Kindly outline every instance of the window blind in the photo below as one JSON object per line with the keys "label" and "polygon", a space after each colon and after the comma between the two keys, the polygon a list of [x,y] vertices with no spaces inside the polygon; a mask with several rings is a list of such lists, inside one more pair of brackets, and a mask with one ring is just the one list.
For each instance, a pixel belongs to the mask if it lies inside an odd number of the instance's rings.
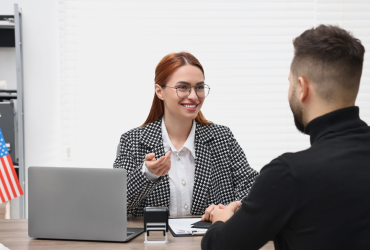
{"label": "window blind", "polygon": [[[295,127],[293,117],[288,104],[289,69],[293,54],[292,40],[305,30],[320,24],[337,24],[353,33],[368,48],[370,44],[370,4],[365,1],[309,0],[289,1],[142,1],[95,1],[59,0],[60,77],[61,84],[62,142],[61,157],[65,165],[92,167],[112,167],[121,134],[144,123],[149,112],[154,94],[154,73],[156,65],[168,53],[186,51],[197,57],[205,69],[205,81],[211,88],[210,95],[206,98],[202,111],[207,119],[230,128],[244,151],[251,166],[258,171],[274,158],[285,152],[295,152],[309,148],[309,137],[298,132]],[[360,108],[362,118],[370,124],[370,65],[367,51],[357,104]]]}

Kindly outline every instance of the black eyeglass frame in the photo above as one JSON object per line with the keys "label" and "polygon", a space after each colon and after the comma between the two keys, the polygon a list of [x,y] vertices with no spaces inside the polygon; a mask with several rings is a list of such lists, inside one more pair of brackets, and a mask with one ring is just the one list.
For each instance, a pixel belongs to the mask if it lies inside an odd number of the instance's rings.
{"label": "black eyeglass frame", "polygon": [[176,93],[179,98],[184,99],[188,97],[191,93],[191,89],[194,88],[194,90],[198,98],[204,99],[208,96],[210,91],[210,87],[206,84],[205,84],[201,86],[208,88],[208,92],[206,96],[204,97],[199,97],[198,93],[197,92],[196,87],[200,87],[198,86],[190,86],[189,93],[186,97],[180,97],[177,90],[180,87],[172,87],[165,85],[160,86],[162,87],[166,87],[176,89]]}

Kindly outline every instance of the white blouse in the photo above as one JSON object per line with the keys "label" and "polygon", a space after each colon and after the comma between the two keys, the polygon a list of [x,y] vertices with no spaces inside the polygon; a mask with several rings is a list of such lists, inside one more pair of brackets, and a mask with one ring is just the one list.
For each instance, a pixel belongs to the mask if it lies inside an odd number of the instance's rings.
{"label": "white blouse", "polygon": [[[196,124],[193,120],[193,125],[189,135],[185,143],[181,149],[177,151],[170,139],[164,122],[164,118],[162,118],[162,134],[163,144],[165,152],[171,149],[171,167],[168,173],[170,188],[170,215],[190,215],[190,210],[192,202],[192,195],[194,183],[195,165],[195,130]],[[150,181],[154,181],[159,177],[151,172],[147,169],[144,162],[142,170]]]}

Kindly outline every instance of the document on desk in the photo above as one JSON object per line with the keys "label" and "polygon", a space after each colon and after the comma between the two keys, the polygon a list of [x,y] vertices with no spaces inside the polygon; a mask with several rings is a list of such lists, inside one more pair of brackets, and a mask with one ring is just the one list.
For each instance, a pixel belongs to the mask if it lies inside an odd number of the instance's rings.
{"label": "document on desk", "polygon": [[10,249],[6,247],[2,244],[0,242],[0,250],[10,250]]}
{"label": "document on desk", "polygon": [[200,228],[194,228],[192,224],[199,222],[201,218],[199,217],[197,218],[169,218],[169,224],[170,230],[173,236],[176,237],[185,237],[196,236],[200,236],[204,235],[207,230],[208,229]]}

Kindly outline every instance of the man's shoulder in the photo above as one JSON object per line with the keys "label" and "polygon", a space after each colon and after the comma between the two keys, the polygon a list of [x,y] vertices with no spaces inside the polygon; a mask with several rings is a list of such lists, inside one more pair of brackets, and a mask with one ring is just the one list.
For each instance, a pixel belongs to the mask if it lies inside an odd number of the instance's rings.
{"label": "man's shoulder", "polygon": [[300,173],[306,171],[304,170],[310,167],[311,165],[310,161],[314,158],[310,157],[313,154],[310,152],[310,148],[308,148],[308,149],[297,152],[288,152],[281,155],[274,159],[268,164],[261,169],[261,173],[269,169],[273,168],[277,168],[284,169],[287,171],[291,172],[295,176],[300,175]]}
{"label": "man's shoulder", "polygon": [[286,164],[291,165],[293,166],[291,167],[298,167],[294,163],[303,159],[307,159],[309,155],[312,155],[310,148],[304,150],[296,152],[287,152],[279,156],[278,159],[285,162]]}

